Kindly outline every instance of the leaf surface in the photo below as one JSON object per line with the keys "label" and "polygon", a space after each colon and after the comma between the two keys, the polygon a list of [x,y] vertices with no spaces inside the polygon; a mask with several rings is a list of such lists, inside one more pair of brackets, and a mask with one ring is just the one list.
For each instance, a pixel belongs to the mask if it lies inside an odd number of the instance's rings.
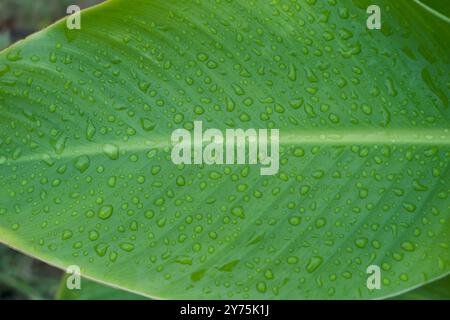
{"label": "leaf surface", "polygon": [[71,290],[67,288],[67,281],[68,275],[62,277],[59,288],[55,296],[55,300],[145,300],[146,298],[140,295],[137,295],[126,291],[111,287],[107,285],[90,280],[82,278],[81,283],[80,289],[75,289]]}
{"label": "leaf surface", "polygon": [[[59,300],[138,300],[143,299],[143,297],[119,289],[113,288],[103,284],[97,283],[91,280],[83,279],[81,290],[69,290],[66,285],[67,277],[63,277],[61,280],[60,288],[55,298]],[[450,277],[448,276],[432,282],[392,298],[394,300],[450,300]]]}

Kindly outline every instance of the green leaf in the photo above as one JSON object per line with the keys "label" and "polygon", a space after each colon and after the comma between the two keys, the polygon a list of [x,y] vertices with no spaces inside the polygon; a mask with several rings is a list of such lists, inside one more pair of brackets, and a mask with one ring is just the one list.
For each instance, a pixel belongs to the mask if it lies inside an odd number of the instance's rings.
{"label": "green leaf", "polygon": [[[368,1],[343,2],[319,0],[291,1],[137,1],[113,0],[82,12],[80,30],[68,30],[63,20],[0,53],[0,241],[58,267],[79,265],[84,276],[151,297],[166,298],[296,298],[377,298],[391,296],[450,273],[449,243],[450,142],[448,90],[450,30],[446,21],[413,1],[376,1],[382,11],[382,30],[367,30],[366,25]],[[170,134],[179,127],[191,130],[195,121],[203,121],[203,128],[280,129],[280,167],[277,175],[261,176],[260,165],[174,165],[171,160]],[[381,290],[370,290],[366,287],[368,265],[381,266]]]}
{"label": "green leaf", "polygon": [[[142,299],[142,297],[131,293],[94,282],[94,281],[83,279],[82,283],[83,283],[81,290],[68,290],[66,284],[67,277],[63,277],[61,281],[60,288],[55,298],[59,300],[133,300]],[[399,300],[427,300],[431,299],[436,300],[450,300],[450,275],[441,279],[434,281],[423,286],[402,294],[390,299]]]}
{"label": "green leaf", "polygon": [[55,296],[55,300],[142,300],[146,299],[145,297],[111,287],[104,284],[98,283],[94,281],[82,278],[81,283],[81,287],[79,290],[75,289],[71,290],[68,289],[66,284],[68,275],[61,278],[60,286]]}

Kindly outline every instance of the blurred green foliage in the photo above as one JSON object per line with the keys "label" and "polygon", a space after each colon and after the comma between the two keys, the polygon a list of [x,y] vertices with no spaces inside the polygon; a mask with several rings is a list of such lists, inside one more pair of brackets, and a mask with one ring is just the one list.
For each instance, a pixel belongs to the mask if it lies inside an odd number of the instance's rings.
{"label": "blurred green foliage", "polygon": [[0,245],[0,300],[9,299],[7,300],[20,299],[52,299],[58,287],[62,272],[37,260],[8,248],[4,245]]}
{"label": "blurred green foliage", "polygon": [[395,300],[450,300],[450,275],[445,277],[428,284],[415,289],[393,298]]}

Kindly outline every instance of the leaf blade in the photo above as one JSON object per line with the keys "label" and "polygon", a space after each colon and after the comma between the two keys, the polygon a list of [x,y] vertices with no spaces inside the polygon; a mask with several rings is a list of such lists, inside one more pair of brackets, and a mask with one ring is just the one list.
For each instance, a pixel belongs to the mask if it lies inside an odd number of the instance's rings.
{"label": "leaf blade", "polygon": [[[77,262],[85,275],[151,296],[166,298],[356,298],[381,297],[423,283],[449,272],[448,242],[448,126],[449,112],[446,92],[441,84],[448,61],[445,57],[446,43],[427,37],[433,24],[419,21],[409,29],[401,25],[409,16],[422,17],[414,7],[393,4],[381,36],[364,30],[365,6],[334,8],[323,3],[294,6],[286,14],[283,7],[257,3],[260,13],[244,1],[215,8],[216,4],[181,5],[190,15],[183,14],[178,2],[137,1],[130,7],[123,1],[112,1],[85,12],[81,32],[66,30],[63,21],[2,53],[1,79],[2,146],[1,240],[62,268]],[[190,128],[196,119],[220,129],[235,127],[280,127],[282,151],[280,173],[273,177],[260,177],[259,168],[243,166],[176,167],[168,161],[171,130],[183,126]],[[366,266],[373,263],[383,266],[383,290],[372,292],[366,289]],[[329,28],[328,18],[341,27],[338,33]],[[322,8],[333,13],[320,15]],[[220,18],[209,16],[220,11]],[[440,36],[448,39],[447,29]],[[421,270],[410,270],[417,263]],[[303,26],[307,23],[314,36]]]}

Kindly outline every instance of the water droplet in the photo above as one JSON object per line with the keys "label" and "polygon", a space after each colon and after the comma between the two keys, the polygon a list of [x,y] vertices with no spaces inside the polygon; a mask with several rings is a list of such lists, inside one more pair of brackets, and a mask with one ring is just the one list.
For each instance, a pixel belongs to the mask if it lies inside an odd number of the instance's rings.
{"label": "water droplet", "polygon": [[306,267],[306,269],[308,273],[312,273],[313,272],[319,268],[323,261],[323,258],[319,256],[314,256],[310,258]]}
{"label": "water droplet", "polygon": [[106,144],[104,145],[103,146],[103,151],[107,157],[108,156],[111,160],[117,160],[119,156],[119,149],[116,145],[112,144]]}
{"label": "water droplet", "polygon": [[83,173],[89,168],[90,164],[90,160],[88,156],[84,155],[85,156],[81,156],[75,159],[75,166],[81,174],[82,173]]}

